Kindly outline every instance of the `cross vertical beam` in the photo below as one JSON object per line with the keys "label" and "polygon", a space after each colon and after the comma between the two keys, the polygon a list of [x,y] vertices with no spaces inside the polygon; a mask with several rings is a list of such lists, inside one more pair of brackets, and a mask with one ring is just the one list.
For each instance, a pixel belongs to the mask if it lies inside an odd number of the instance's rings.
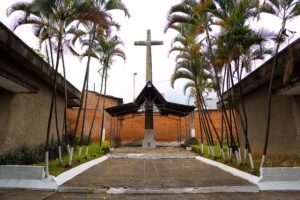
{"label": "cross vertical beam", "polygon": [[153,82],[152,81],[152,59],[151,46],[156,45],[163,45],[163,42],[161,41],[151,41],[151,31],[149,30],[147,30],[147,40],[145,41],[138,41],[134,42],[134,45],[139,46],[146,46],[146,84],[149,81]]}
{"label": "cross vertical beam", "polygon": [[[156,147],[155,146],[155,142],[153,132],[153,105],[152,98],[149,98],[145,105],[146,105],[145,114],[145,133],[143,143],[143,147],[150,148]],[[140,46],[146,46],[146,85],[148,82],[152,82],[152,63],[151,46],[156,45],[163,45],[163,41],[151,41],[151,31],[147,29],[147,40],[145,41],[136,41],[133,45]],[[154,140],[154,145],[153,143]]]}

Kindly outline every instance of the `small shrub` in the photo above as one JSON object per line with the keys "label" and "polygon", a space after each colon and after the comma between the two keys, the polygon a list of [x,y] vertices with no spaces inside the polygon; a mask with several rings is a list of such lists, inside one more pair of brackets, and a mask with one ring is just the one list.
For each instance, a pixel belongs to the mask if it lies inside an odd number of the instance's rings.
{"label": "small shrub", "polygon": [[[82,140],[82,145],[88,145],[88,135],[83,135]],[[76,135],[76,145],[80,145],[80,135]]]}
{"label": "small shrub", "polygon": [[[0,158],[0,165],[30,165],[36,163],[45,161],[44,160],[45,148],[45,144],[39,145],[33,145],[25,144],[19,148],[1,155]],[[58,143],[52,139],[49,145],[49,160],[58,158]],[[62,155],[68,154],[67,153],[67,149],[65,144],[62,144]]]}
{"label": "small shrub", "polygon": [[121,138],[119,137],[115,137],[114,140],[114,146],[116,147],[120,147],[121,145]]}
{"label": "small shrub", "polygon": [[199,144],[197,139],[195,137],[191,137],[193,138],[190,138],[190,141],[191,145],[195,145]]}

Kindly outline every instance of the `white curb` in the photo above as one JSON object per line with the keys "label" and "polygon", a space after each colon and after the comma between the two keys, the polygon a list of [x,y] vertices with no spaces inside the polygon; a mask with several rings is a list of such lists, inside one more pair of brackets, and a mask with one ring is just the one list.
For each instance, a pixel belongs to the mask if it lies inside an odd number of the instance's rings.
{"label": "white curb", "polygon": [[[235,176],[239,177],[248,181],[256,185],[257,185],[261,192],[262,191],[300,191],[300,180],[286,181],[283,176],[281,179],[278,175],[277,177],[278,181],[268,181],[262,176],[258,177],[239,170],[235,168],[229,166],[216,161],[211,160],[200,156],[196,156],[196,159],[201,161],[205,163],[219,168]],[[287,167],[286,171],[290,170]]]}
{"label": "white curb", "polygon": [[61,174],[54,178],[56,182],[59,186],[73,178],[79,174],[92,167],[108,159],[108,157],[107,156],[103,156],[99,158],[98,158],[82,164],[67,171]]}
{"label": "white curb", "polygon": [[152,188],[143,188],[139,189],[133,188],[111,188],[106,192],[109,194],[161,194],[188,194],[209,193],[218,193],[222,192],[229,193],[237,192],[244,193],[255,193],[259,192],[259,190],[257,186],[218,186],[214,187],[210,187],[180,188],[161,188],[163,189],[156,188],[158,189]]}
{"label": "white curb", "polygon": [[217,167],[222,170],[227,172],[235,176],[239,177],[248,181],[252,183],[257,185],[258,181],[259,181],[260,177],[255,176],[239,170],[235,168],[229,166],[216,161],[211,160],[200,156],[196,156],[196,159],[201,161],[207,164]]}

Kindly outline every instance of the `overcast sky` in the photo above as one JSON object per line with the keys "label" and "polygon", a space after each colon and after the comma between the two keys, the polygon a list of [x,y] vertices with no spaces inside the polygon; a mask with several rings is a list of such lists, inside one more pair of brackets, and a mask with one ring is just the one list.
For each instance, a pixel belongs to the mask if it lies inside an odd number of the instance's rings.
{"label": "overcast sky", "polygon": [[[131,102],[133,98],[133,73],[137,72],[136,81],[136,96],[141,90],[145,84],[146,47],[133,46],[134,41],[139,40],[145,40],[147,28],[151,30],[153,40],[163,40],[164,46],[156,46],[152,47],[153,82],[160,92],[164,94],[166,99],[174,102],[187,104],[187,97],[184,96],[182,90],[184,81],[178,81],[175,85],[175,89],[171,89],[169,80],[175,66],[174,55],[169,56],[168,52],[170,48],[170,43],[177,33],[170,31],[166,34],[162,33],[166,23],[167,12],[171,6],[181,2],[181,0],[123,0],[127,6],[131,15],[129,19],[121,12],[113,12],[114,19],[121,24],[121,29],[117,34],[121,37],[125,44],[124,49],[126,53],[127,59],[125,63],[121,60],[116,60],[109,73],[108,86],[107,94],[123,98],[125,102]],[[81,91],[86,62],[69,55],[67,58],[67,79]],[[38,48],[38,43],[32,33],[32,29],[27,26],[22,26],[17,29],[15,33],[31,47]],[[18,0],[1,0],[0,13],[0,21],[10,28],[18,14],[13,15],[8,18],[6,16],[6,8]],[[263,16],[261,23],[253,22],[252,26],[259,27],[263,27],[277,32],[280,26],[280,21],[274,17],[267,16]],[[91,79],[89,89],[93,91],[93,84],[96,83],[96,91],[99,91],[100,85],[100,76],[97,72],[100,66],[95,60],[92,64],[90,79]],[[298,19],[288,25],[289,29],[300,32],[299,20]]]}

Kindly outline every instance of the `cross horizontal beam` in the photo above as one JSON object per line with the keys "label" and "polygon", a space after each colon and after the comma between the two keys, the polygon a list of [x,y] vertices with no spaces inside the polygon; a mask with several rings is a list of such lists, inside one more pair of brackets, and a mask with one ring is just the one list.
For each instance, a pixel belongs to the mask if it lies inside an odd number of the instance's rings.
{"label": "cross horizontal beam", "polygon": [[140,46],[145,46],[152,45],[150,46],[157,45],[163,45],[163,41],[150,41],[152,42],[144,41],[137,41],[133,43],[135,44],[133,45]]}

